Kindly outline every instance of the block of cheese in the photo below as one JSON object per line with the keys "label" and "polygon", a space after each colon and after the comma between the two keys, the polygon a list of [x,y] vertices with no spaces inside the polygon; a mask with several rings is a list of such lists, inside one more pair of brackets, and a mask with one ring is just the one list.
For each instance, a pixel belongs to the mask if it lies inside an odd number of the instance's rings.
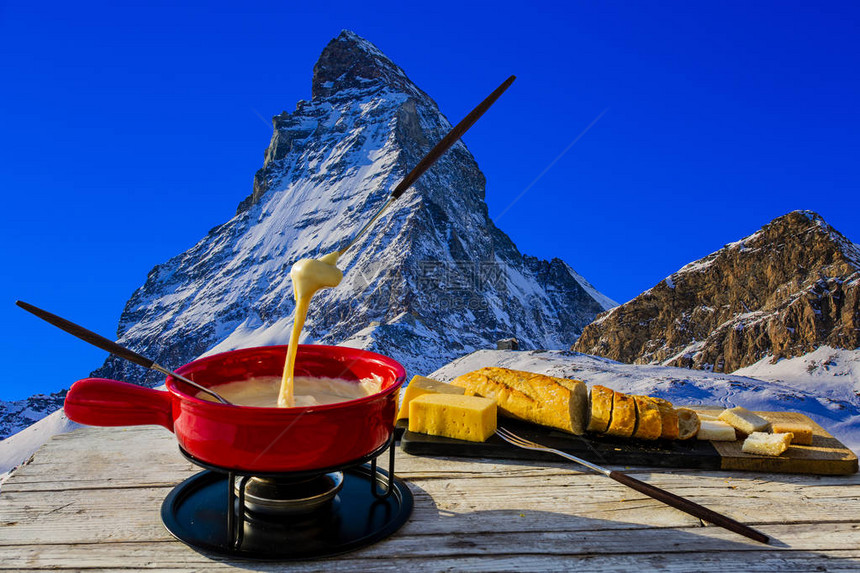
{"label": "block of cheese", "polygon": [[609,426],[606,432],[609,435],[624,437],[628,437],[632,436],[635,426],[636,420],[636,407],[634,398],[630,396],[616,391],[614,394],[612,414]]}
{"label": "block of cheese", "polygon": [[657,405],[661,416],[661,434],[659,438],[673,440],[679,438],[679,422],[677,412],[670,402],[661,398],[652,398]]}
{"label": "block of cheese", "polygon": [[456,377],[451,384],[465,388],[466,394],[486,397],[496,400],[500,415],[515,418],[558,429],[578,435],[584,434],[588,403],[587,388],[583,382],[497,367],[487,367]]}
{"label": "block of cheese", "polygon": [[698,440],[723,441],[735,441],[737,438],[735,428],[728,424],[719,420],[700,420],[700,427],[697,434]]}
{"label": "block of cheese", "polygon": [[748,435],[754,432],[763,432],[769,428],[769,421],[740,406],[724,410],[719,416],[719,420],[726,422],[741,432]]}
{"label": "block of cheese", "polygon": [[636,407],[636,423],[633,434],[634,438],[653,440],[657,439],[661,436],[662,430],[662,419],[659,408],[656,402],[649,396],[633,396]]}
{"label": "block of cheese", "polygon": [[599,385],[595,385],[591,388],[590,395],[590,415],[586,430],[602,433],[606,431],[610,423],[613,401],[613,390]]}
{"label": "block of cheese", "polygon": [[813,431],[810,425],[799,422],[771,422],[771,428],[773,433],[793,433],[792,444],[808,445],[812,445],[813,435]]}
{"label": "block of cheese", "polygon": [[742,446],[742,450],[744,453],[774,456],[778,456],[786,451],[792,440],[792,433],[777,433],[773,434],[762,432],[753,432],[747,437]]}
{"label": "block of cheese", "polygon": [[424,394],[411,400],[409,407],[409,431],[469,441],[480,442],[486,441],[495,431],[497,424],[497,406],[495,400],[477,396],[467,396],[452,394]]}
{"label": "block of cheese", "polygon": [[405,389],[400,409],[397,418],[399,420],[409,417],[409,405],[412,399],[425,394],[431,393],[464,395],[465,390],[463,388],[431,379],[423,376],[416,375],[412,379],[409,384]]}

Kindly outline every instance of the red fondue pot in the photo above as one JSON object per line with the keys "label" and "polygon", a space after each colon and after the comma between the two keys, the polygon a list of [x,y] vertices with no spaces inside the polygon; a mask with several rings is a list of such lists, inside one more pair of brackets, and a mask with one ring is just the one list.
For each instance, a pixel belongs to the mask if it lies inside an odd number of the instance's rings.
{"label": "red fondue pot", "polygon": [[[170,376],[166,380],[167,391],[155,390],[113,380],[90,378],[74,383],[66,396],[64,407],[67,416],[73,421],[94,426],[119,426],[159,424],[174,432],[181,447],[190,455],[206,463],[236,470],[266,472],[299,472],[339,466],[364,457],[385,445],[392,435],[399,390],[405,380],[405,369],[391,358],[368,351],[343,347],[299,344],[295,369],[295,376],[329,377],[352,381],[374,377],[382,381],[381,390],[373,395],[328,405],[288,408],[243,407],[212,402],[195,397],[198,390]],[[178,374],[217,391],[217,385],[262,376],[281,376],[288,347],[273,346],[237,350],[202,358],[176,369]]]}

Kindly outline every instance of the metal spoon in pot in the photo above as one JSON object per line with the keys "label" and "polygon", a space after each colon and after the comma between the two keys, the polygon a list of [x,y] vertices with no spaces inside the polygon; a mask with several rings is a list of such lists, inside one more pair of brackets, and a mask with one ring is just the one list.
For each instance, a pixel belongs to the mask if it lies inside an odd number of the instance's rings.
{"label": "metal spoon in pot", "polygon": [[137,353],[72,322],[34,306],[20,300],[15,303],[20,307],[53,325],[93,345],[109,352],[119,357],[139,365],[173,377],[182,381],[213,397],[223,404],[232,404],[216,392],[178,374]]}

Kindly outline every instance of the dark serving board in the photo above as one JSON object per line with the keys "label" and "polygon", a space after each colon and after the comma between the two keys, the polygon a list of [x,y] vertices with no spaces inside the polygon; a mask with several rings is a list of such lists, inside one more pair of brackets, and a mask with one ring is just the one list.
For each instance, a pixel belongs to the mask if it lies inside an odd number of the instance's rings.
{"label": "dark serving board", "polygon": [[[549,428],[507,418],[499,418],[499,425],[526,439],[572,454],[599,465],[754,471],[832,475],[852,474],[858,472],[858,460],[856,455],[805,415],[791,412],[756,412],[771,421],[795,421],[809,424],[813,429],[813,444],[809,446],[793,445],[779,457],[744,454],[740,451],[742,440],[731,442],[714,442],[698,440],[676,441],[661,440],[647,441],[596,435],[577,436]],[[471,442],[409,432],[402,420],[399,425],[404,432],[401,438],[401,448],[408,454],[430,456],[451,456],[542,461],[562,461],[558,455],[515,448],[494,435],[485,442]]]}

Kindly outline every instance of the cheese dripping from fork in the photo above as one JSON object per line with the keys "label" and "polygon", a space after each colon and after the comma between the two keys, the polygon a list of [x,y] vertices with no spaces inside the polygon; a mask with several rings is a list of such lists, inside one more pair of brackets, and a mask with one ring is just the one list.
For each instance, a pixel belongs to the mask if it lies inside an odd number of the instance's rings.
{"label": "cheese dripping from fork", "polygon": [[317,259],[302,259],[295,263],[290,271],[296,303],[293,325],[278,398],[278,407],[291,407],[295,406],[294,393],[294,370],[298,343],[307,315],[309,304],[315,293],[324,288],[331,288],[337,286],[343,278],[343,272],[335,266],[341,252],[335,251]]}

